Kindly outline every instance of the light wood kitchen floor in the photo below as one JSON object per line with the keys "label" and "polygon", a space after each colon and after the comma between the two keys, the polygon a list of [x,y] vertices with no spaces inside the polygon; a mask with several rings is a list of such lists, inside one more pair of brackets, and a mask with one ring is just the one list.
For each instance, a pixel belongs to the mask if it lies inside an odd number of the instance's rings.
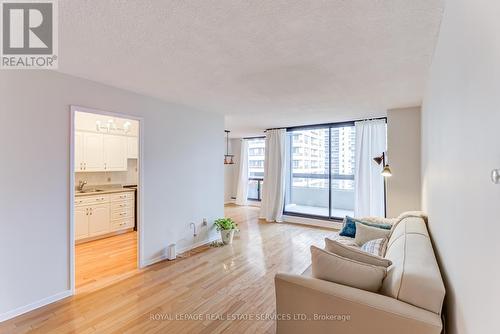
{"label": "light wood kitchen floor", "polygon": [[[267,223],[258,219],[258,208],[227,206],[225,215],[236,220],[242,230],[231,245],[218,248],[202,247],[174,261],[164,261],[137,271],[131,276],[102,288],[91,289],[0,324],[0,333],[146,333],[275,333],[275,321],[225,320],[220,316],[229,314],[233,316],[271,314],[275,313],[274,274],[279,271],[300,273],[310,265],[310,245],[323,245],[323,239],[334,231],[291,224]],[[210,314],[213,319],[205,319]]]}
{"label": "light wood kitchen floor", "polygon": [[78,294],[87,292],[102,288],[137,273],[137,231],[133,231],[102,239],[79,244],[75,248],[75,286]]}

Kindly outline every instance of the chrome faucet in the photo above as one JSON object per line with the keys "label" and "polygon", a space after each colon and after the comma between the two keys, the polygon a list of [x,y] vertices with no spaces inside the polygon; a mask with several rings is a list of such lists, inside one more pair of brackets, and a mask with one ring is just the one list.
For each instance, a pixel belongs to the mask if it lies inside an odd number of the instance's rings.
{"label": "chrome faucet", "polygon": [[80,180],[79,182],[78,189],[77,187],[78,191],[83,191],[84,186],[87,184],[87,181],[84,181]]}

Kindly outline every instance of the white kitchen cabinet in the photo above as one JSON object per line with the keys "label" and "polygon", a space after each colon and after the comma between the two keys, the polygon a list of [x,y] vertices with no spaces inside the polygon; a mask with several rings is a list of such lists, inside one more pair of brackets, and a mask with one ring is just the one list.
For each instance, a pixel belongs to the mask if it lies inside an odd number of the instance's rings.
{"label": "white kitchen cabinet", "polygon": [[138,159],[138,150],[139,152],[138,145],[138,137],[127,137],[127,157],[130,159]]}
{"label": "white kitchen cabinet", "polygon": [[97,205],[89,207],[90,214],[89,212],[89,236],[93,236],[103,234],[109,232],[110,228],[110,209],[109,204],[103,204]]}
{"label": "white kitchen cabinet", "polygon": [[123,136],[111,135],[103,135],[104,159],[104,167],[105,171],[127,171],[127,137]]}
{"label": "white kitchen cabinet", "polygon": [[89,207],[75,207],[74,214],[74,222],[75,234],[75,238],[78,239],[88,236],[89,232],[89,221],[88,217]]}
{"label": "white kitchen cabinet", "polygon": [[84,133],[80,132],[76,131],[78,132],[75,132],[74,155],[75,159],[75,163],[74,165],[75,171],[83,171],[84,161]]}
{"label": "white kitchen cabinet", "polygon": [[78,240],[97,237],[101,235],[105,235],[110,233],[133,228],[135,224],[135,205],[134,200],[135,196],[133,191],[126,191],[122,192],[109,194],[77,196],[75,199],[74,222],[75,226],[75,239]]}
{"label": "white kitchen cabinet", "polygon": [[84,171],[100,171],[104,170],[104,165],[103,134],[93,133],[83,133],[84,137],[84,142],[83,146],[84,158]]}
{"label": "white kitchen cabinet", "polygon": [[75,150],[74,154],[75,158],[75,172],[92,172],[115,171],[127,171],[128,143],[128,137],[124,136],[98,133],[75,131]]}

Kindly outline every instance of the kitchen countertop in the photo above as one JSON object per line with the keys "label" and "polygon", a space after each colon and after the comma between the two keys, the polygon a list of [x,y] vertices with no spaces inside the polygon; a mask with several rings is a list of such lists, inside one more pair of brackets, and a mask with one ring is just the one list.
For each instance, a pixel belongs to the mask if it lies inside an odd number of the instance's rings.
{"label": "kitchen countertop", "polygon": [[88,187],[95,190],[93,192],[92,190],[86,191],[84,187],[85,192],[78,192],[78,190],[75,190],[75,197],[86,196],[97,195],[114,193],[129,192],[133,192],[136,190],[132,188],[114,187],[107,188],[93,187]]}

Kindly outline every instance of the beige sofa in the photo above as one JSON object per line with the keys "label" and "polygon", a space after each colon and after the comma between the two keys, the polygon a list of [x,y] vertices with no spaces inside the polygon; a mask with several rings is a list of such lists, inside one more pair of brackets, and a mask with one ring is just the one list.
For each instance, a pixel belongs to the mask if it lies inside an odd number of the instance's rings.
{"label": "beige sofa", "polygon": [[394,263],[388,268],[388,273],[378,294],[318,279],[312,278],[310,268],[301,275],[278,273],[275,278],[277,322],[277,333],[282,334],[309,333],[342,333],[348,334],[375,333],[392,334],[439,334],[442,330],[441,311],[445,293],[445,289],[435,257],[424,218],[417,214],[407,213],[394,220],[384,220],[396,224],[389,240],[386,257]]}

